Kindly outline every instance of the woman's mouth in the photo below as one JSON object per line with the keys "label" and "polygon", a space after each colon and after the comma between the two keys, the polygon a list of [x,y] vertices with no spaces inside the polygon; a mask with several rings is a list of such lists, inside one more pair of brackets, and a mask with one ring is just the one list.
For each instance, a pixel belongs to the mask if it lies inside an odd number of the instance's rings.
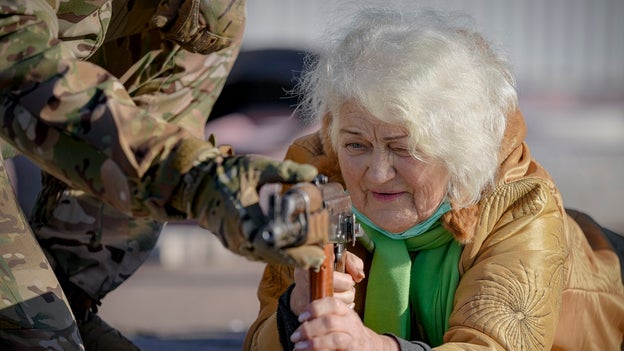
{"label": "woman's mouth", "polygon": [[371,193],[374,199],[379,201],[388,202],[393,201],[400,197],[402,194],[402,192],[378,192],[372,191]]}

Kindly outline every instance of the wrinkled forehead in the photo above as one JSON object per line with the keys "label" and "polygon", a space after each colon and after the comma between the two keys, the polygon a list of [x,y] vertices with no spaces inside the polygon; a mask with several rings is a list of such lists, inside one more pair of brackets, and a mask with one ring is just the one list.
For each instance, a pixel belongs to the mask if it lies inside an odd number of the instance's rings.
{"label": "wrinkled forehead", "polygon": [[359,109],[352,109],[346,108],[341,110],[336,123],[335,127],[339,136],[359,136],[371,141],[375,140],[377,141],[390,142],[404,140],[408,138],[409,134],[408,129],[401,125],[382,121],[366,111]]}
{"label": "wrinkled forehead", "polygon": [[389,108],[381,109],[380,108],[372,109],[352,99],[341,104],[336,111],[336,116],[333,121],[335,126],[339,123],[343,125],[348,124],[365,124],[368,126],[372,126],[381,127],[385,129],[400,131],[402,134],[406,134],[410,131],[407,125],[406,125],[404,117]]}

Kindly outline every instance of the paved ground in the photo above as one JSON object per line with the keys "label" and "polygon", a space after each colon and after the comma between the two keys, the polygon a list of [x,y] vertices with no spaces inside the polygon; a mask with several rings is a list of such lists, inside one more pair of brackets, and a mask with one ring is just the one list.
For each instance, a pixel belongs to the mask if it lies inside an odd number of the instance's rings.
{"label": "paved ground", "polygon": [[225,332],[205,335],[197,338],[172,338],[152,337],[140,336],[133,339],[136,345],[147,351],[176,351],[180,350],[197,351],[237,351],[242,349],[244,333],[229,333]]}
{"label": "paved ground", "polygon": [[[254,291],[262,273],[262,264],[245,260],[225,251],[215,239],[198,229],[186,226],[169,225],[158,243],[161,250],[128,281],[104,299],[100,312],[103,318],[130,336],[147,351],[174,350],[240,350],[245,330],[255,318],[258,306]],[[529,141],[536,156],[550,171],[564,194],[564,200],[571,206],[586,209],[603,223],[624,234],[624,215],[621,204],[624,194],[624,188],[621,183],[624,172],[624,103],[579,104],[572,101],[530,100],[524,103],[523,110],[529,126]]]}
{"label": "paved ground", "polygon": [[[204,245],[207,251],[190,253],[188,247],[175,249],[187,256],[178,261],[169,261],[162,264],[155,258],[139,269],[136,274],[121,287],[106,297],[101,308],[101,316],[108,322],[129,335],[133,335],[147,347],[156,343],[152,338],[167,339],[208,339],[218,341],[224,345],[236,345],[241,342],[243,333],[255,318],[258,306],[255,296],[255,290],[262,273],[262,264],[244,259],[227,252],[216,241],[193,243],[192,237],[187,236],[186,227],[170,228],[164,235],[169,236],[169,240],[174,237],[182,242]],[[195,350],[194,346],[184,350]]]}
{"label": "paved ground", "polygon": [[122,330],[147,351],[174,350],[209,350],[213,351],[230,350],[241,350],[245,330],[255,318],[257,307],[254,291],[261,273],[258,267],[248,264],[241,259],[237,258],[230,261],[237,267],[228,272],[226,267],[211,269],[206,272],[195,272],[165,271],[153,264],[143,267],[140,272],[121,289],[110,295],[103,304],[102,317],[110,323]]}

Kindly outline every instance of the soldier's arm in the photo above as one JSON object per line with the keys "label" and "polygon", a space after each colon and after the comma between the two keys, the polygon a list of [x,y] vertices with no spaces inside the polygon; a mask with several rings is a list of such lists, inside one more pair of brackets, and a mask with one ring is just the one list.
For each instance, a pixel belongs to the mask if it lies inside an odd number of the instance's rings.
{"label": "soldier's arm", "polygon": [[[14,146],[44,170],[77,189],[83,190],[129,215],[150,217],[164,221],[175,218],[190,218],[219,237],[224,246],[239,255],[279,263],[296,264],[304,268],[317,267],[323,258],[322,250],[313,243],[300,247],[283,249],[264,246],[257,232],[265,222],[259,203],[258,189],[265,183],[293,183],[311,181],[317,173],[315,167],[287,162],[280,162],[261,157],[225,155],[212,143],[195,136],[179,125],[167,122],[144,106],[137,106],[121,81],[99,66],[81,60],[75,55],[78,49],[89,50],[88,41],[74,47],[57,39],[59,24],[54,17],[54,11],[44,0],[20,1],[0,0],[3,15],[0,23],[0,137]],[[188,35],[177,32],[187,24],[179,12],[160,30],[182,47],[199,53],[240,44],[209,26],[197,33],[193,20]],[[238,11],[244,16],[244,0],[224,1],[201,2],[201,16],[196,23],[227,20],[229,11]],[[89,3],[79,1],[88,18],[106,19],[105,13],[91,17],[84,9]],[[73,34],[84,35],[85,31],[76,30]],[[236,27],[225,25],[222,30]],[[81,16],[67,16],[73,20]]]}
{"label": "soldier's arm", "polygon": [[136,215],[151,215],[160,219],[183,214],[169,204],[181,181],[181,176],[202,160],[217,157],[220,153],[213,145],[189,134],[185,129],[153,115],[146,106],[137,106],[124,85],[110,73],[98,66],[80,59],[76,54],[76,47],[58,39],[59,25],[55,10],[42,0],[19,2],[2,0],[0,4],[3,15],[0,19],[0,129],[0,137],[21,151],[43,169],[74,187],[85,190],[126,213]]}

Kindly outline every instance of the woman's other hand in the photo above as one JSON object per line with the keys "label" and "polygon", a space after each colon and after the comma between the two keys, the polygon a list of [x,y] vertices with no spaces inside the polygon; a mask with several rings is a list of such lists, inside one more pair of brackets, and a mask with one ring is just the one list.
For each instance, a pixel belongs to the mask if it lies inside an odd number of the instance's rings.
{"label": "woman's other hand", "polygon": [[[355,298],[355,284],[361,281],[365,276],[363,268],[363,262],[360,258],[346,250],[345,263],[345,272],[338,272],[334,271],[333,276],[333,284],[334,288],[333,293],[334,297],[348,306],[353,306]],[[291,293],[290,302],[290,307],[292,312],[297,315],[301,314],[310,301],[309,286],[309,270],[295,268],[294,276],[295,286]]]}
{"label": "woman's other hand", "polygon": [[291,341],[296,344],[294,350],[303,351],[322,350],[326,351],[333,350],[364,351],[369,350],[379,351],[386,350],[399,350],[397,342],[389,336],[378,334],[365,326],[357,313],[340,299],[333,296],[310,302],[299,316],[299,321],[303,323],[291,336]]}

